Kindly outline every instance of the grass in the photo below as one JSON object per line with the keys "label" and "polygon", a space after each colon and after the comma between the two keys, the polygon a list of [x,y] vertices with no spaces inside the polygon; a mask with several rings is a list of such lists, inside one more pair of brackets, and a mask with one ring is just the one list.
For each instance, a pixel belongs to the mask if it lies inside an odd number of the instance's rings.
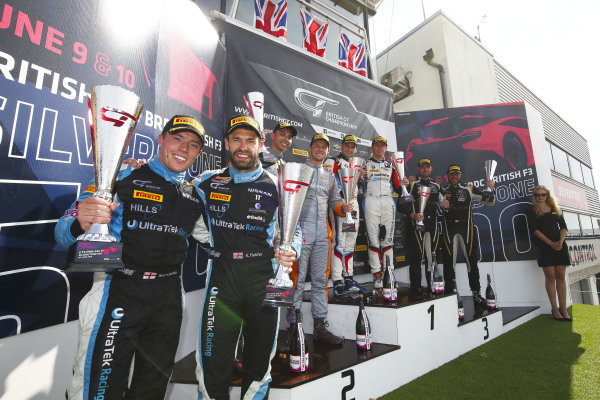
{"label": "grass", "polygon": [[556,321],[548,315],[541,315],[492,341],[483,345],[380,398],[384,400],[434,399],[438,400],[455,399],[561,399],[600,399],[600,306],[574,304],[570,312],[574,319],[573,323]]}

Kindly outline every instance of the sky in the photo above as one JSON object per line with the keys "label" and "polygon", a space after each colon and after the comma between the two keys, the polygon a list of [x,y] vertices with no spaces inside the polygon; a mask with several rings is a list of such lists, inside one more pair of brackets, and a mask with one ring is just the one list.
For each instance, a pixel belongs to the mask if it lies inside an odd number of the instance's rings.
{"label": "sky", "polygon": [[493,54],[496,60],[501,64],[540,99],[587,140],[591,157],[596,188],[600,188],[600,110],[600,102],[593,93],[600,95],[600,8],[599,0],[519,0],[382,0],[375,17],[375,49],[378,54],[423,21],[423,4],[426,18],[441,10],[471,36],[476,36],[479,24],[482,45]]}

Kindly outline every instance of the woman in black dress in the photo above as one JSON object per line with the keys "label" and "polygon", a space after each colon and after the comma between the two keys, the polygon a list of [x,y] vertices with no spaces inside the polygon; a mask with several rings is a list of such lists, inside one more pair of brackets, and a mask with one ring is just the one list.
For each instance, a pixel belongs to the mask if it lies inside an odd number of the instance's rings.
{"label": "woman in black dress", "polygon": [[[541,185],[534,188],[532,201],[533,207],[533,231],[538,248],[538,264],[543,270],[545,277],[545,286],[552,308],[552,316],[558,320],[571,320],[566,307],[566,282],[565,278],[566,266],[571,265],[568,250],[564,242],[567,231],[567,227],[561,212],[550,192],[546,187]],[[556,298],[558,296],[558,308]]]}

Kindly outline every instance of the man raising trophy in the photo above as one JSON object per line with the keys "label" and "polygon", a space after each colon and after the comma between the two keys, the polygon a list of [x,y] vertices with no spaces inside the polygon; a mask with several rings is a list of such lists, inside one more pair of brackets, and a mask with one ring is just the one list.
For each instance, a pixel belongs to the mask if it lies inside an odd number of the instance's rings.
{"label": "man raising trophy", "polygon": [[[331,252],[331,264],[334,292],[336,296],[344,299],[349,297],[350,293],[358,293],[365,294],[369,291],[357,283],[353,278],[353,272],[354,250],[358,234],[359,212],[357,197],[357,184],[364,167],[365,161],[358,157],[353,157],[357,147],[357,138],[352,135],[346,135],[342,140],[341,146],[342,150],[340,154],[324,161],[324,168],[333,172],[337,177],[338,187],[343,188],[341,192],[345,201],[348,195],[354,207],[350,214],[351,228],[346,230],[346,216],[339,216],[331,208],[328,215],[331,222],[333,236]],[[349,171],[343,176],[339,175],[344,171]],[[349,194],[343,190],[345,185]]]}
{"label": "man raising trophy", "polygon": [[[95,273],[92,288],[79,304],[79,342],[73,367],[74,375],[67,392],[67,399],[124,398],[163,399],[174,362],[175,353],[178,345],[182,315],[182,299],[180,275],[180,266],[186,255],[188,236],[201,214],[201,200],[194,188],[185,181],[186,171],[197,158],[204,143],[204,127],[191,116],[177,115],[168,122],[158,140],[160,151],[149,163],[136,170],[127,167],[118,172],[117,180],[111,192],[116,202],[111,202],[99,196],[92,196],[96,190],[95,181],[90,184],[56,225],[55,234],[58,243],[66,247],[74,243],[76,238],[94,223],[110,224],[111,233],[122,245],[122,268],[112,271]],[[91,109],[101,111],[93,120],[112,121],[113,125],[128,128],[127,124],[120,124],[126,115],[136,115],[135,110],[127,110],[118,105],[122,96],[136,96],[118,87],[102,86],[91,88],[92,102],[101,105]],[[114,144],[99,124],[92,127],[94,146],[110,146]],[[95,168],[102,170],[104,158],[95,156]],[[123,147],[112,149],[117,154],[122,154]],[[129,385],[130,368],[135,357],[135,361]],[[95,155],[100,154],[106,149],[95,148]]]}
{"label": "man raising trophy", "polygon": [[276,177],[263,169],[259,159],[259,152],[264,143],[258,122],[252,116],[238,115],[229,120],[224,135],[224,143],[231,162],[229,166],[219,170],[207,171],[193,181],[205,205],[206,219],[210,227],[210,241],[212,249],[207,270],[206,296],[203,305],[196,356],[197,364],[196,373],[201,395],[208,399],[229,398],[229,386],[233,372],[234,350],[241,330],[244,337],[243,360],[243,372],[241,392],[243,398],[262,399],[267,393],[270,380],[270,363],[275,354],[279,316],[279,307],[262,307],[267,285],[274,274],[278,263],[290,272],[293,262],[300,253],[301,239],[300,229],[296,228],[291,245],[292,249],[283,251],[274,248],[274,239],[279,236],[277,218],[280,202]]}

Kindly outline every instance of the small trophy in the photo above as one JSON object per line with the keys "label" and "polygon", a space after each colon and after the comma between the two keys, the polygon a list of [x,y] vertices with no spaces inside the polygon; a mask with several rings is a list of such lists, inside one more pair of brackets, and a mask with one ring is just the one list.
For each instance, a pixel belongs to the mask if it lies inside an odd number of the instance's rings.
{"label": "small trophy", "polygon": [[264,97],[263,93],[259,92],[249,92],[244,96],[244,100],[247,108],[253,118],[258,122],[260,129],[262,135],[264,131]]}
{"label": "small trophy", "polygon": [[[117,86],[104,85],[90,87],[91,97],[88,101],[92,141],[95,184],[95,196],[111,201],[113,196],[112,191],[121,163],[122,158],[127,150],[133,132],[143,107],[141,99],[134,93]],[[101,224],[95,223],[78,237],[72,255],[72,261],[66,271],[98,272],[104,272],[123,267],[121,258],[122,252],[122,246],[110,233],[108,224]]]}
{"label": "small trophy", "polygon": [[[298,163],[284,163],[279,166],[278,183],[280,203],[278,213],[278,217],[280,232],[280,239],[279,250],[280,252],[292,249],[291,245],[301,211],[310,185],[314,174],[314,169],[310,166]],[[269,280],[266,290],[266,294],[262,304],[266,306],[275,307],[293,307],[293,302],[294,292],[293,283],[281,264],[278,264],[277,270],[275,276]]]}
{"label": "small trophy", "polygon": [[[353,201],[356,192],[358,181],[361,175],[362,170],[365,164],[365,160],[359,157],[351,157],[347,167],[343,167],[338,169],[337,173],[340,180],[346,204],[348,204]],[[356,232],[356,224],[352,217],[352,212],[347,212],[345,221],[342,225],[342,232]]]}
{"label": "small trophy", "polygon": [[[493,180],[494,175],[497,164],[497,160],[486,160],[484,165],[485,171],[485,176],[486,180]],[[492,190],[488,187],[487,186],[485,192],[490,193],[492,193]]]}
{"label": "small trophy", "polygon": [[[419,206],[419,214],[423,215],[426,207],[427,201],[429,197],[431,191],[431,187],[427,186],[419,186],[418,196],[419,196],[418,204]],[[419,231],[424,232],[426,229],[423,221],[417,221],[416,225],[416,229]]]}
{"label": "small trophy", "polygon": [[[402,180],[405,178],[404,167],[404,152],[392,152],[393,160],[394,165],[400,180]],[[405,186],[401,184],[402,190],[402,195],[400,198],[400,203],[412,203],[415,201],[413,195],[409,194]]]}

